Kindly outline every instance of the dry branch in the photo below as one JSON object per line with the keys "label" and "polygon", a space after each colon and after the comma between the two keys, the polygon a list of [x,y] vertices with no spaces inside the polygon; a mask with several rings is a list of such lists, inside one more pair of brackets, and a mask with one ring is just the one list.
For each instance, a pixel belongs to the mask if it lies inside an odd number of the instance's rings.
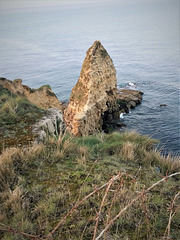
{"label": "dry branch", "polygon": [[174,214],[173,212],[173,208],[177,197],[179,196],[180,192],[180,190],[175,196],[173,200],[171,205],[169,218],[168,225],[166,229],[165,235],[167,231],[167,238],[169,238],[170,234],[170,228],[172,219],[180,207],[180,205],[178,205],[178,207],[174,210]]}
{"label": "dry branch", "polygon": [[119,178],[120,178],[120,183],[117,189],[116,190],[116,191],[111,202],[111,204],[108,211],[107,220],[106,222],[108,223],[108,222],[111,217],[111,210],[116,198],[118,193],[120,189],[123,184],[124,180],[122,174],[121,174]]}
{"label": "dry branch", "polygon": [[178,172],[173,174],[172,174],[168,176],[166,176],[157,182],[152,185],[147,189],[143,191],[135,198],[124,208],[113,218],[101,232],[97,238],[94,240],[96,240],[100,239],[105,232],[109,229],[116,220],[117,219],[129,208],[139,199],[145,194],[147,193],[156,186],[161,183],[167,180],[167,179],[177,175],[180,175],[180,172]]}
{"label": "dry branch", "polygon": [[102,208],[104,204],[106,197],[112,184],[114,180],[114,177],[112,177],[111,180],[110,180],[105,192],[104,196],[101,203],[99,211],[96,217],[96,223],[94,231],[93,240],[95,240],[96,234],[97,229],[101,213]]}
{"label": "dry branch", "polygon": [[[95,189],[95,190],[88,195],[84,197],[81,201],[77,202],[71,209],[63,218],[55,227],[47,236],[46,239],[51,239],[53,234],[54,234],[57,229],[66,221],[67,217],[71,215],[77,208],[78,207],[86,200],[96,193],[100,191],[102,189],[106,187],[112,180],[112,177],[110,180],[100,187]],[[119,174],[113,177],[113,181],[117,180],[119,178]]]}

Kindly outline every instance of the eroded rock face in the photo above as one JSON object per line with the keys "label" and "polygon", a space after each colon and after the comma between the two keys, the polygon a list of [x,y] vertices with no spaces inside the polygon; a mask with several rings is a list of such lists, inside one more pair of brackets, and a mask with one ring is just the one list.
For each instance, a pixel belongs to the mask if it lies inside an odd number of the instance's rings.
{"label": "eroded rock face", "polygon": [[117,84],[116,73],[112,60],[105,49],[99,41],[95,41],[93,45],[87,52],[86,58],[83,63],[79,79],[72,91],[69,104],[67,108],[64,113],[64,119],[68,131],[77,136],[86,135],[92,134],[102,130],[103,126],[107,123],[112,123],[119,115],[118,109],[118,105],[116,99]]}
{"label": "eroded rock face", "polygon": [[5,88],[6,88],[13,93],[19,95],[23,96],[26,98],[32,103],[41,108],[46,109],[51,108],[49,107],[54,107],[59,109],[62,110],[63,108],[62,104],[61,104],[56,96],[51,89],[49,85],[47,85],[43,86],[38,89],[31,89],[31,88],[27,86],[22,84],[22,80],[20,79],[16,79],[13,81],[11,81],[5,78],[0,78],[0,85],[1,85]]}
{"label": "eroded rock face", "polygon": [[63,116],[62,112],[59,109],[55,108],[51,108],[47,110],[47,115],[43,117],[40,121],[33,126],[33,132],[36,136],[35,142],[40,143],[38,142],[44,141],[47,135],[57,136],[64,133],[64,129]]}

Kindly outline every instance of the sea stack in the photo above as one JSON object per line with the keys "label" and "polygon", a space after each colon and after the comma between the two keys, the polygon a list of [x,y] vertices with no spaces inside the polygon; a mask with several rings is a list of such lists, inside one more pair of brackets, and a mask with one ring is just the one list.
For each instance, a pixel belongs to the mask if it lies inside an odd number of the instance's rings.
{"label": "sea stack", "polygon": [[64,113],[64,120],[66,124],[66,129],[71,133],[76,136],[88,135],[96,133],[102,130],[108,124],[112,124],[119,115],[119,111],[117,102],[116,97],[117,86],[116,71],[112,60],[106,50],[103,46],[100,41],[95,41],[93,45],[88,50],[84,61],[82,67],[79,79],[76,85],[72,90],[68,107],[67,108]]}

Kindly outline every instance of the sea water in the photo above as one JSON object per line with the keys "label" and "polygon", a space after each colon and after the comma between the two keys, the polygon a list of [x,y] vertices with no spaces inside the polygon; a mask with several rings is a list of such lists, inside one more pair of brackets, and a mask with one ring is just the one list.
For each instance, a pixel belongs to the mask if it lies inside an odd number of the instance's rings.
{"label": "sea water", "polygon": [[[40,9],[27,9],[19,11],[13,11],[5,12],[0,9],[0,77],[4,77],[12,80],[18,78],[23,79],[23,83],[33,88],[37,88],[48,83],[61,101],[68,101],[72,89],[78,80],[84,58],[88,49],[95,40],[100,40],[107,50],[113,61],[117,72],[118,87],[133,87],[144,92],[142,104],[137,107],[128,114],[124,115],[123,121],[127,125],[127,129],[135,129],[140,133],[149,135],[156,139],[160,140],[160,147],[164,153],[172,152],[175,155],[180,154],[179,143],[179,50],[178,1],[160,0],[155,1],[116,1],[111,3],[97,4],[80,4],[65,6],[49,9],[44,8]],[[128,82],[134,84],[134,86],[129,86]],[[159,106],[164,103],[167,106]]]}

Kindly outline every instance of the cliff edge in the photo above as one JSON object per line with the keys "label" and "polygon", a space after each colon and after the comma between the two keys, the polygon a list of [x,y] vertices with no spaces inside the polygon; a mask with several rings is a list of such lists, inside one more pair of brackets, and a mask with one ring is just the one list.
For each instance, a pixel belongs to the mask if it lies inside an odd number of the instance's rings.
{"label": "cliff edge", "polygon": [[52,88],[48,85],[45,85],[41,87],[38,89],[33,89],[27,86],[22,84],[22,80],[20,79],[16,79],[13,81],[11,81],[5,78],[0,78],[0,85],[2,85],[2,87],[7,89],[11,92],[17,95],[23,96],[23,97],[27,98],[30,102],[43,109],[47,109],[51,107],[53,108],[57,108],[60,110],[64,109],[62,105],[56,96],[51,89]]}

